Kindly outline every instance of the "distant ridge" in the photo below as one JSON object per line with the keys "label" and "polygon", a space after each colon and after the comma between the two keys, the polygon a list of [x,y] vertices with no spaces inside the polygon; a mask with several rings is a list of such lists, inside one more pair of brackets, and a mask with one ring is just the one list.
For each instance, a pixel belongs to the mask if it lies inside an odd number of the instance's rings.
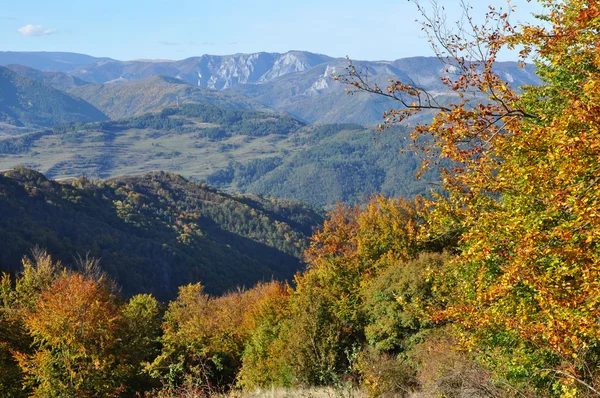
{"label": "distant ridge", "polygon": [[86,65],[101,61],[113,61],[113,59],[105,57],[95,57],[83,54],[67,52],[24,52],[0,51],[0,65],[4,65],[17,64],[26,66],[44,71],[65,72],[69,72]]}
{"label": "distant ridge", "polygon": [[219,90],[230,88],[238,84],[264,82],[285,74],[303,71],[327,61],[333,60],[333,58],[323,55],[299,51],[291,51],[283,54],[262,52],[251,54],[238,54],[222,56],[204,55],[171,62],[137,61],[104,61],[82,67],[72,72],[74,76],[95,83],[103,83],[115,80],[137,80],[160,74],[180,78],[188,83]]}
{"label": "distant ridge", "polygon": [[[134,81],[156,75],[172,76],[194,85],[221,91],[235,91],[255,99],[272,108],[284,111],[308,123],[348,123],[375,124],[380,122],[383,112],[397,106],[398,102],[363,93],[347,97],[344,84],[335,81],[334,77],[344,73],[348,63],[346,59],[300,51],[292,51],[285,53],[261,53],[220,56],[205,55],[172,62],[112,61],[100,62],[82,67],[72,72],[77,77],[94,83]],[[385,87],[390,79],[414,82],[425,89],[436,92],[442,102],[452,100],[452,95],[442,83],[441,77],[447,76],[446,66],[437,57],[413,57],[390,61],[354,61],[357,68],[368,74],[370,81]],[[516,62],[500,62],[496,64],[498,72],[507,82],[516,86],[539,83],[532,64],[521,70]]]}
{"label": "distant ridge", "polygon": [[22,75],[38,81],[59,90],[65,91],[73,87],[85,85],[90,83],[64,72],[57,72],[41,71],[24,65],[12,64],[5,67],[20,75]]}
{"label": "distant ridge", "polygon": [[25,76],[20,75],[0,65],[0,122],[15,126],[34,127],[50,127],[59,123],[72,122],[92,122],[106,120],[107,116],[92,105],[81,99],[73,97],[65,93]]}
{"label": "distant ridge", "polygon": [[[398,106],[397,102],[380,97],[362,93],[351,96],[346,95],[344,84],[335,81],[334,77],[344,73],[348,60],[304,51],[290,51],[285,53],[273,53],[261,52],[249,54],[218,55],[204,55],[175,61],[155,60],[120,61],[103,58],[85,57],[77,61],[85,64],[68,71],[77,78],[96,84],[135,82],[160,75],[178,79],[190,85],[226,92],[235,91],[253,99],[271,108],[286,112],[305,122],[318,124],[335,123],[358,123],[363,125],[380,123],[384,111]],[[389,61],[354,61],[355,65],[369,76],[370,81],[384,87],[390,79],[413,82],[435,94],[441,102],[454,101],[454,95],[441,83],[441,77],[449,75],[445,65],[435,57],[412,57]],[[540,83],[532,64],[520,69],[516,62],[497,62],[496,70],[504,80],[515,87]],[[74,93],[81,91],[80,95],[114,117],[133,114],[122,109],[116,112],[103,103],[104,90],[98,91],[99,98],[94,98],[93,89],[86,90],[75,87],[67,89]],[[156,102],[162,104],[173,90],[170,86],[164,96],[155,90]],[[118,106],[132,106],[116,98]],[[141,112],[151,109],[144,106],[134,112]],[[144,102],[154,102],[147,97]],[[50,57],[51,64],[56,59]],[[48,69],[51,65],[39,69]]]}
{"label": "distant ridge", "polygon": [[189,103],[197,103],[213,105],[235,110],[257,110],[268,111],[268,108],[261,103],[242,94],[229,91],[218,91],[192,85],[173,77],[157,75],[140,80],[130,82],[80,85],[71,87],[68,92],[91,103],[111,118],[116,119],[129,117],[173,105]]}

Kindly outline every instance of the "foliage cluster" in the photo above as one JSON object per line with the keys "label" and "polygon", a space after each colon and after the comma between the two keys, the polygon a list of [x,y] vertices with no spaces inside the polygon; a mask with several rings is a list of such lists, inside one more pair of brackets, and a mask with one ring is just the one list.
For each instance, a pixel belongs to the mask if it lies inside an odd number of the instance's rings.
{"label": "foliage cluster", "polygon": [[1,281],[0,326],[0,354],[2,371],[0,375],[0,390],[3,396],[14,397],[27,396],[52,397],[134,396],[139,388],[150,388],[155,385],[150,377],[142,373],[145,363],[155,357],[160,349],[159,343],[161,307],[151,295],[136,295],[127,302],[118,297],[109,279],[95,268],[93,262],[82,261],[81,272],[69,272],[58,263],[53,263],[45,251],[35,250],[32,258],[23,259],[23,270],[15,280],[5,273]]}
{"label": "foliage cluster", "polygon": [[35,261],[24,260],[24,270],[12,282],[6,274],[2,288],[5,305],[0,317],[0,324],[7,332],[0,343],[2,367],[10,371],[0,385],[7,394],[47,396],[75,394],[81,396],[146,394],[160,396],[176,396],[191,392],[203,396],[235,390],[251,391],[258,388],[337,385],[350,387],[359,382],[366,386],[372,396],[388,393],[400,394],[418,387],[418,369],[411,350],[436,327],[425,315],[426,308],[444,301],[433,289],[433,276],[452,256],[440,252],[441,246],[418,242],[416,238],[423,225],[421,202],[388,199],[378,195],[362,208],[338,206],[320,231],[314,235],[306,256],[308,263],[306,271],[296,275],[293,287],[279,282],[261,283],[249,290],[235,290],[218,297],[208,295],[200,283],[181,286],[176,298],[165,306],[165,313],[150,295],[134,296],[126,305],[115,293],[114,286],[100,270],[97,262],[86,260],[81,272],[72,273],[51,262],[47,254],[37,255]]}
{"label": "foliage cluster", "polygon": [[[452,322],[460,334],[463,346],[478,353],[497,379],[506,382],[522,394],[552,394],[564,396],[599,395],[600,369],[598,360],[600,259],[597,242],[599,230],[600,181],[598,163],[600,62],[599,53],[600,5],[594,0],[542,0],[543,11],[536,22],[514,26],[510,22],[511,6],[506,10],[490,7],[482,25],[476,25],[467,7],[464,26],[457,30],[447,27],[441,9],[424,15],[424,30],[429,33],[434,48],[449,72],[442,82],[456,93],[457,101],[443,105],[430,93],[408,82],[394,81],[386,88],[372,86],[352,64],[343,79],[354,88],[393,98],[404,106],[386,113],[386,124],[394,123],[425,110],[438,112],[430,124],[417,124],[413,133],[416,148],[432,155],[424,162],[423,168],[436,166],[436,158],[448,159],[455,166],[442,168],[443,184],[446,194],[430,202],[432,216],[424,239],[434,239],[450,235],[460,236],[456,261],[446,270],[445,287],[450,288],[452,300],[435,313],[439,321]],[[500,50],[519,49],[523,65],[529,57],[535,61],[541,85],[512,88],[493,68]],[[424,136],[429,138],[425,146],[417,140]],[[483,102],[476,99],[482,94],[488,99]]]}

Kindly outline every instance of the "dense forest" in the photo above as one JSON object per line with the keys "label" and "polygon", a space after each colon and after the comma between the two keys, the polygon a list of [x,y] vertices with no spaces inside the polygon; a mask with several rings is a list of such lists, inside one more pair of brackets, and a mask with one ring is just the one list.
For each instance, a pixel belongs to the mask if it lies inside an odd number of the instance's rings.
{"label": "dense forest", "polygon": [[293,199],[319,206],[331,208],[338,200],[349,204],[366,202],[373,193],[382,193],[389,196],[398,196],[413,197],[417,195],[427,195],[439,185],[440,178],[437,170],[432,170],[422,175],[420,179],[415,179],[415,174],[419,172],[420,160],[413,152],[410,146],[409,136],[404,128],[395,128],[379,133],[359,125],[347,124],[311,126],[308,136],[296,138],[296,145],[307,148],[284,157],[274,157],[255,159],[245,163],[239,162],[232,162],[225,168],[211,174],[204,179],[209,185],[232,190]]}
{"label": "dense forest", "polygon": [[[312,236],[303,256],[307,266],[290,283],[263,280],[253,286],[211,296],[209,281],[182,284],[171,300],[163,304],[147,293],[123,297],[116,281],[103,271],[102,259],[81,258],[78,267],[66,268],[44,250],[36,249],[22,260],[22,271],[4,274],[0,287],[0,388],[6,396],[70,397],[117,396],[181,397],[236,396],[259,389],[290,388],[302,397],[304,387],[331,386],[334,394],[353,397],[357,389],[370,396],[517,397],[590,397],[600,395],[600,248],[600,167],[600,59],[599,55],[600,3],[586,0],[543,0],[544,12],[536,24],[512,25],[505,10],[490,8],[481,27],[472,21],[454,33],[441,16],[426,16],[425,28],[439,57],[455,72],[442,80],[457,94],[455,103],[439,104],[429,92],[405,82],[391,81],[389,88],[373,85],[352,65],[337,79],[358,90],[397,99],[400,108],[388,112],[383,128],[423,111],[437,110],[432,122],[413,127],[413,148],[423,152],[422,169],[439,168],[442,192],[408,199],[375,196],[360,206],[338,204]],[[7,187],[0,200],[13,190],[51,207],[59,197],[84,208],[108,198],[119,219],[152,235],[171,229],[183,243],[194,236],[202,211],[197,201],[186,200],[181,185],[198,195],[217,192],[166,173],[96,182],[54,183],[29,170],[18,170],[0,179]],[[534,58],[541,84],[513,89],[491,68],[501,50],[518,48],[522,62]],[[317,216],[284,206],[282,213],[266,199],[235,198],[236,205],[253,203],[306,233]],[[302,247],[272,238],[268,228],[256,237],[293,257]],[[218,224],[250,236],[256,227],[247,229],[237,213]],[[168,207],[178,219],[164,219],[148,206],[149,196]],[[19,229],[18,208],[11,207],[0,215],[11,213],[12,226]],[[64,213],[84,230],[86,220]],[[479,95],[487,96],[488,102],[472,104]],[[267,164],[255,168],[258,174],[271,167]],[[243,176],[234,167],[232,179]]]}
{"label": "dense forest", "polygon": [[47,180],[42,174],[28,169],[19,168],[0,174],[0,240],[4,246],[0,252],[0,265],[6,270],[18,270],[22,256],[36,246],[43,247],[67,266],[76,267],[78,257],[93,257],[101,260],[102,268],[118,282],[125,296],[143,292],[155,294],[159,299],[168,299],[176,294],[178,286],[202,279],[210,293],[220,293],[237,286],[250,286],[260,280],[290,279],[299,268],[303,250],[311,233],[322,221],[322,216],[306,205],[291,201],[250,196],[233,196],[200,184],[190,182],[177,175],[158,172],[135,177],[124,177],[107,180],[90,180],[82,178],[58,182]]}

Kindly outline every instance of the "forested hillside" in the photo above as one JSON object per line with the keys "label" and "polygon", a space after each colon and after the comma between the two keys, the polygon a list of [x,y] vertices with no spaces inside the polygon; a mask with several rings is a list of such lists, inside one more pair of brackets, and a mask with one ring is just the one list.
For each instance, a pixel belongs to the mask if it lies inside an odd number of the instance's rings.
{"label": "forested hillside", "polygon": [[226,110],[209,105],[187,104],[179,108],[174,107],[128,119],[87,124],[68,124],[58,125],[51,129],[22,134],[15,134],[0,137],[0,169],[10,168],[20,164],[39,170],[51,177],[70,177],[84,175],[95,177],[105,177],[127,174],[137,174],[154,170],[174,171],[188,177],[199,179],[227,165],[231,158],[242,160],[281,154],[293,148],[292,135],[300,130],[303,124],[289,117],[253,111]]}
{"label": "forested hillside", "polygon": [[346,203],[357,203],[366,202],[374,193],[381,193],[394,197],[400,196],[413,197],[417,195],[429,195],[431,191],[435,191],[439,181],[439,174],[434,171],[424,174],[419,180],[414,177],[419,171],[420,159],[408,148],[407,135],[405,128],[389,129],[382,133],[357,125],[345,124],[314,126],[307,129],[307,134],[296,139],[296,143],[306,149],[291,152],[288,156],[278,156],[252,160],[246,163],[232,162],[225,168],[214,173],[204,179],[211,185],[232,190],[293,199],[319,206],[331,206],[338,201]]}
{"label": "forested hillside", "polygon": [[0,264],[4,269],[18,270],[21,256],[36,246],[44,247],[57,259],[73,268],[77,255],[101,258],[102,268],[122,286],[125,296],[148,291],[163,299],[172,297],[180,285],[200,280],[214,294],[238,286],[249,286],[260,280],[290,279],[300,267],[302,252],[313,229],[321,223],[321,216],[309,207],[291,201],[242,196],[231,196],[202,184],[192,183],[175,174],[157,173],[99,181],[83,179],[55,182],[32,170],[19,168],[0,174],[0,240],[3,246],[0,252]]}

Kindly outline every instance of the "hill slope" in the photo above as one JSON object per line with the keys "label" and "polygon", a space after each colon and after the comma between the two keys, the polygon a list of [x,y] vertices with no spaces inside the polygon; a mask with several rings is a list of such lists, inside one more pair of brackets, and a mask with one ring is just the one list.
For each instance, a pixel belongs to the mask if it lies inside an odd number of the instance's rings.
{"label": "hill slope", "polygon": [[62,91],[65,91],[73,87],[81,86],[89,83],[82,80],[67,73],[61,72],[55,72],[41,71],[24,65],[12,64],[5,67],[20,75],[25,76],[49,86]]}
{"label": "hill slope", "polygon": [[101,258],[102,267],[120,284],[127,295],[150,291],[162,299],[173,298],[178,286],[201,280],[209,292],[218,293],[242,285],[249,286],[260,280],[291,278],[300,266],[300,257],[308,235],[322,221],[321,216],[305,206],[290,201],[229,195],[202,184],[191,183],[177,175],[166,173],[152,173],[140,176],[97,181],[81,179],[60,183],[48,180],[42,174],[26,169],[16,169],[0,174],[0,242],[12,242],[0,251],[0,266],[17,270],[20,257],[36,245],[44,247],[56,258],[68,265],[74,264],[73,253]]}
{"label": "hill slope", "polygon": [[170,105],[189,103],[197,103],[215,105],[228,109],[268,110],[264,105],[241,94],[230,92],[222,92],[191,85],[179,79],[159,75],[137,81],[96,85],[90,84],[73,87],[68,91],[73,95],[82,98],[95,106],[111,118],[116,119],[129,117],[153,110],[163,108]]}
{"label": "hill slope", "polygon": [[180,107],[167,108],[160,112],[147,114],[134,118],[81,125],[64,125],[51,130],[45,130],[0,138],[0,170],[10,168],[20,164],[39,170],[51,177],[70,177],[84,175],[103,178],[118,175],[143,173],[154,170],[172,171],[198,179],[227,166],[231,159],[245,161],[259,157],[283,156],[287,151],[301,149],[294,143],[294,134],[303,129],[303,124],[287,116],[244,110],[223,110],[214,106],[197,104],[185,104]]}
{"label": "hill slope", "polygon": [[0,67],[0,121],[11,125],[32,127],[39,126],[51,126],[58,123],[71,122],[90,122],[106,120],[106,116],[92,105],[81,99],[74,98],[69,95],[30,78],[18,74],[4,67]]}
{"label": "hill slope", "polygon": [[353,203],[364,201],[374,194],[379,193],[394,197],[401,195],[405,197],[427,194],[439,180],[437,172],[428,172],[419,179],[415,177],[421,160],[410,151],[405,151],[408,134],[405,129],[386,130],[382,133],[376,133],[359,125],[337,125],[319,126],[307,128],[307,134],[297,139],[298,144],[302,145],[304,149],[290,153],[286,156],[257,159],[246,162],[231,162],[226,169],[215,172],[204,179],[211,185],[239,192],[248,192],[279,197],[291,198],[318,206],[330,206],[336,202]]}

